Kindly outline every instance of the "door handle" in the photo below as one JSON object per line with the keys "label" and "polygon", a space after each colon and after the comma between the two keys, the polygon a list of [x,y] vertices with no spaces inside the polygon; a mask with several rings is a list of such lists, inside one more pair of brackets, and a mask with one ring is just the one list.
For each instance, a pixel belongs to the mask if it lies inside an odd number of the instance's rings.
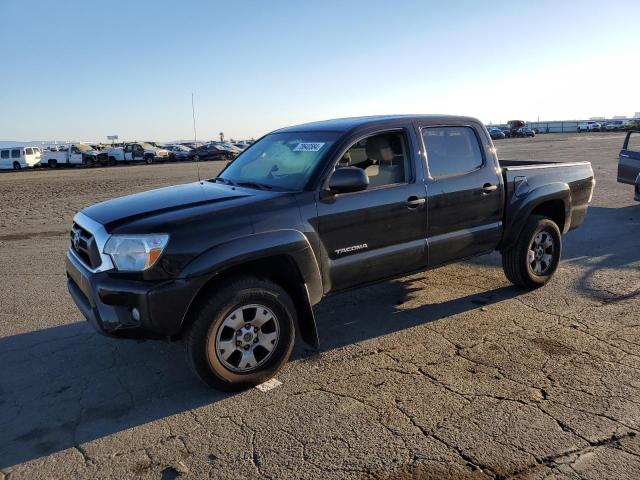
{"label": "door handle", "polygon": [[487,183],[483,185],[482,190],[484,194],[489,194],[498,189],[497,185]]}
{"label": "door handle", "polygon": [[408,208],[416,208],[421,205],[425,204],[426,200],[425,198],[421,198],[416,196],[412,196],[407,199],[406,204]]}
{"label": "door handle", "polygon": [[622,154],[621,152],[620,157],[630,158],[629,157],[631,156],[627,154]]}

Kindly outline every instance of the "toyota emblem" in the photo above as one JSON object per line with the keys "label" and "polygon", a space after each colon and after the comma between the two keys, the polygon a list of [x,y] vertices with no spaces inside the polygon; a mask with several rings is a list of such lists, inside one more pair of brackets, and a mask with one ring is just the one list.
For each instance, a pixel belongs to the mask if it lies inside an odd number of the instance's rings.
{"label": "toyota emblem", "polygon": [[79,248],[80,241],[81,237],[80,231],[78,230],[76,230],[73,235],[73,237],[72,242],[75,249],[78,250]]}

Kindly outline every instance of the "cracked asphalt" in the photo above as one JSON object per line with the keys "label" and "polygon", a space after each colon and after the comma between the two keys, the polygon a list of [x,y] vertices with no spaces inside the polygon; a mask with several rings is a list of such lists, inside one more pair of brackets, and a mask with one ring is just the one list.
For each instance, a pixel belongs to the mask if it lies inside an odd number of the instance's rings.
{"label": "cracked asphalt", "polygon": [[[0,455],[0,480],[44,478],[336,478],[401,479],[405,478],[632,479],[640,478],[640,205],[632,202],[632,188],[616,184],[616,156],[624,137],[620,134],[541,135],[533,139],[504,140],[496,143],[501,158],[591,160],[597,179],[595,196],[584,225],[564,238],[563,260],[554,280],[544,288],[529,293],[511,286],[504,277],[497,254],[331,297],[316,307],[322,348],[318,353],[298,344],[293,358],[277,378],[283,384],[266,392],[255,389],[233,395],[207,389],[188,371],[180,343],[113,340],[95,334],[83,320],[66,291],[63,257],[72,215],[83,206],[115,196],[195,179],[196,163],[9,173],[0,175]],[[213,176],[222,164],[213,162],[200,165],[202,176]]]}

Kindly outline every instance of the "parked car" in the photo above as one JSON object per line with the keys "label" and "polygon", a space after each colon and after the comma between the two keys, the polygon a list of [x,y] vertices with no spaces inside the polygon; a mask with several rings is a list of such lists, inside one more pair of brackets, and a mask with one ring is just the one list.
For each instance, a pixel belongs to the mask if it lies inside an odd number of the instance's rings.
{"label": "parked car", "polygon": [[74,218],[66,261],[68,288],[78,308],[97,331],[116,337],[182,337],[191,368],[210,386],[232,391],[259,384],[276,374],[290,356],[297,334],[317,349],[318,335],[312,307],[326,295],[499,250],[507,279],[526,289],[540,288],[551,279],[559,264],[563,233],[578,227],[584,220],[593,191],[594,175],[589,162],[499,161],[483,123],[471,117],[413,116],[368,117],[332,120],[284,128],[264,136],[218,175],[207,181],[170,187],[103,202],[82,210]]}
{"label": "parked car", "polygon": [[43,152],[40,162],[42,166],[47,166],[50,168],[56,168],[62,165],[80,165],[92,167],[98,164],[106,165],[107,161],[107,154],[95,150],[91,145],[83,144],[71,144],[55,151],[47,151]]}
{"label": "parked car", "polygon": [[169,144],[163,147],[171,153],[169,155],[172,160],[181,160],[181,161],[189,159],[191,156],[192,149],[184,145],[176,144]]}
{"label": "parked car", "polygon": [[143,161],[149,165],[155,161],[165,161],[170,159],[170,152],[167,150],[158,148],[145,142],[135,142],[133,143],[125,143],[123,147],[112,147],[105,150],[110,164],[114,164],[118,162],[130,162]]}
{"label": "parked car", "polygon": [[625,129],[628,130],[640,130],[640,119],[630,119],[632,120],[627,120],[625,123]]}
{"label": "parked car", "polygon": [[622,120],[614,120],[609,122],[604,125],[604,130],[607,131],[615,131],[622,130],[624,127],[624,121]]}
{"label": "parked car", "polygon": [[216,142],[216,146],[217,145],[221,148],[225,149],[230,152],[234,154],[234,156],[236,156],[242,152],[242,149],[229,142]]}
{"label": "parked car", "polygon": [[179,144],[187,147],[193,150],[194,149],[198,148],[204,145],[204,143],[202,142],[180,142]]}
{"label": "parked car", "polygon": [[40,165],[41,155],[41,150],[37,147],[30,147],[16,146],[14,147],[5,147],[0,149],[0,169],[7,169],[20,170],[24,168],[34,167]]}
{"label": "parked car", "polygon": [[488,130],[492,140],[502,139],[506,138],[506,136],[504,132],[500,129],[496,127],[492,127]]}
{"label": "parked car", "polygon": [[504,134],[506,138],[510,138],[512,136],[511,131],[512,130],[508,127],[498,127]]}
{"label": "parked car", "polygon": [[521,137],[535,137],[536,134],[534,130],[528,127],[520,127],[516,132],[516,136]]}
{"label": "parked car", "polygon": [[602,126],[599,122],[593,121],[588,121],[586,122],[582,122],[578,124],[577,129],[578,132],[590,132],[594,131],[596,132],[601,131],[602,127]]}
{"label": "parked car", "polygon": [[617,181],[626,184],[634,185],[635,189],[635,200],[640,201],[640,131],[634,130],[628,132],[623,143],[622,149],[619,154],[619,159],[617,175]]}
{"label": "parked car", "polygon": [[227,149],[220,146],[212,142],[204,145],[200,147],[193,149],[191,153],[191,158],[196,161],[217,160],[229,160],[234,158],[236,155]]}

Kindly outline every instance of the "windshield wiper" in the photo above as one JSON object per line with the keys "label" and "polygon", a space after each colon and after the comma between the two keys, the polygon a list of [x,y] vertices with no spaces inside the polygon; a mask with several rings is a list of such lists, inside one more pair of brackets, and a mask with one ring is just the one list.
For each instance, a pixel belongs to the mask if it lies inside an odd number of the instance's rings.
{"label": "windshield wiper", "polygon": [[272,186],[265,184],[257,182],[237,182],[238,187],[239,186],[257,189],[262,190],[272,190],[273,188]]}
{"label": "windshield wiper", "polygon": [[234,182],[228,179],[221,177],[216,177],[212,179],[209,179],[208,181],[212,182],[216,182],[225,183],[223,184],[234,186],[235,184]]}

